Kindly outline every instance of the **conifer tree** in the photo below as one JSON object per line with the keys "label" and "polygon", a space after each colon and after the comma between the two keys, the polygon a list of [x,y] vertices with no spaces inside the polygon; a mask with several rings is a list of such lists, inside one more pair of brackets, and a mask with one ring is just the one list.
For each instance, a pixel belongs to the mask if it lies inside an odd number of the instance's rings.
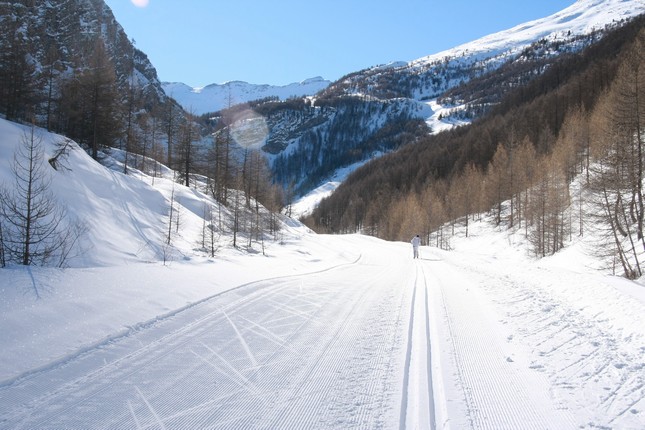
{"label": "conifer tree", "polygon": [[49,166],[43,159],[44,152],[42,138],[38,135],[33,125],[29,130],[24,133],[11,167],[14,183],[12,188],[3,187],[0,193],[0,217],[1,239],[3,247],[3,258],[24,265],[44,265],[53,264],[59,266],[65,265],[72,248],[77,242],[84,231],[80,224],[68,222],[65,208],[56,202],[49,188],[50,179],[48,170]]}

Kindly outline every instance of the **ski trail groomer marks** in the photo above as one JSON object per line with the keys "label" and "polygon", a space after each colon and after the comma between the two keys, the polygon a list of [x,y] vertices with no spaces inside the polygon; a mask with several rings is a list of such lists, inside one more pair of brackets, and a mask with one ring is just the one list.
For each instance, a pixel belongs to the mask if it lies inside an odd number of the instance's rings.
{"label": "ski trail groomer marks", "polygon": [[431,351],[428,298],[428,286],[423,268],[419,263],[415,263],[415,277],[409,281],[408,287],[413,289],[412,295],[404,378],[403,383],[400,425],[401,429],[436,429],[435,421],[434,402],[431,363]]}
{"label": "ski trail groomer marks", "polygon": [[[381,248],[382,243],[365,237],[363,257],[349,264],[338,265],[327,270],[262,279],[230,290],[90,350],[61,364],[54,365],[0,388],[0,428],[23,429],[229,429],[385,429],[399,426],[402,363],[406,354],[410,289],[405,279],[416,276],[412,263]],[[334,238],[338,250],[350,245],[342,238]]]}
{"label": "ski trail groomer marks", "polygon": [[521,429],[572,429],[578,427],[570,412],[555,395],[543,373],[531,368],[530,350],[512,342],[515,334],[499,317],[495,304],[487,294],[489,284],[496,283],[512,288],[512,282],[499,275],[489,277],[483,276],[480,269],[484,264],[472,260],[465,262],[457,256],[437,250],[436,254],[442,256],[441,260],[433,263],[430,277],[433,317],[433,325],[438,324],[443,334],[433,338],[439,351],[443,372],[437,375],[440,383],[435,384],[435,392],[444,391],[436,397],[445,399],[438,409],[442,429],[447,425],[451,428],[484,430]]}

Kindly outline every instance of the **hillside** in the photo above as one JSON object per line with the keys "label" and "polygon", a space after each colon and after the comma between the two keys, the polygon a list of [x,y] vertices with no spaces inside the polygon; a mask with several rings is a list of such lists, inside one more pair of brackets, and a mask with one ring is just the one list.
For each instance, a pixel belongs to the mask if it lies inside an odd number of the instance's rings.
{"label": "hillside", "polygon": [[[620,142],[627,146],[619,150],[636,153],[642,144],[642,87],[638,84],[642,79],[643,15],[613,31],[578,55],[565,56],[529,84],[512,91],[485,116],[468,126],[425,138],[394,153],[373,161],[353,173],[331,196],[324,200],[308,220],[309,225],[320,231],[343,233],[359,231],[392,240],[408,237],[414,232],[423,232],[427,239],[449,247],[450,229],[444,223],[468,225],[470,220],[484,213],[494,213],[497,226],[513,229],[522,226],[536,256],[541,257],[559,252],[573,235],[584,235],[588,229],[606,230],[606,239],[620,250],[629,241],[642,236],[638,214],[617,221],[595,215],[598,206],[613,215],[612,201],[637,203],[637,198],[622,195],[631,187],[640,188],[638,179],[630,181],[627,177],[640,178],[639,157],[623,159],[614,155]],[[639,251],[633,250],[619,258],[625,277],[640,277]],[[608,249],[604,255],[608,265],[617,264]],[[622,170],[618,178],[606,169],[609,165]],[[583,184],[572,185],[578,174],[586,178]],[[616,167],[619,158],[629,165]],[[621,214],[622,204],[617,204],[616,209]],[[605,182],[614,177],[611,187]]]}
{"label": "hillside", "polygon": [[[144,53],[136,48],[103,0],[49,0],[32,6],[33,2],[25,1],[4,2],[0,4],[0,30],[4,36],[2,44],[5,57],[11,55],[15,60],[21,62],[25,68],[23,77],[14,77],[20,81],[31,78],[29,91],[34,93],[27,102],[33,102],[46,96],[49,91],[54,90],[52,95],[58,103],[61,81],[73,72],[78,73],[88,66],[90,54],[97,40],[101,40],[112,65],[117,86],[120,92],[128,93],[132,78],[135,85],[143,90],[142,96],[147,105],[164,103],[166,97],[154,67]],[[29,52],[29,58],[25,60],[17,57]],[[3,67],[9,66],[7,62],[3,61]],[[23,108],[11,108],[17,112]],[[44,106],[38,108],[45,110]]]}
{"label": "hillside", "polygon": [[[549,69],[562,57],[577,53],[601,39],[607,29],[618,27],[630,18],[645,12],[645,6],[639,1],[597,1],[583,0],[554,15],[518,26],[449,50],[406,63],[395,63],[355,72],[340,79],[315,96],[298,104],[291,101],[282,105],[274,102],[253,103],[248,107],[266,117],[268,132],[262,149],[269,154],[272,170],[277,180],[286,187],[294,186],[297,194],[303,195],[324,184],[336,175],[336,170],[372,159],[417,141],[423,136],[468,123],[485,114],[502,99],[509,90],[526,85]],[[406,106],[394,113],[390,109],[394,105]],[[411,129],[418,130],[411,133],[400,133]],[[420,130],[422,122],[427,130]]]}
{"label": "hillside", "polygon": [[[68,136],[90,150],[95,160],[102,148],[118,148],[141,154],[156,152],[156,158],[168,163],[175,148],[167,148],[167,143],[175,140],[174,134],[186,116],[179,105],[165,94],[154,68],[145,53],[136,48],[103,0],[51,0],[40,2],[21,0],[0,3],[0,113],[6,119],[31,123]],[[161,126],[163,122],[165,134],[162,138]]]}
{"label": "hillside", "polygon": [[[233,235],[237,233],[239,242],[249,251],[261,246],[262,241],[277,238],[280,222],[278,214],[270,214],[262,207],[251,209],[233,204],[226,206],[215,201],[207,191],[205,183],[189,188],[175,182],[175,173],[151,159],[133,161],[128,174],[123,174],[123,153],[115,150],[102,154],[100,165],[74,142],[61,136],[0,119],[0,133],[3,137],[3,143],[0,147],[0,178],[6,191],[17,187],[16,176],[11,169],[16,166],[14,156],[24,145],[34,141],[37,151],[33,161],[45,190],[43,196],[52,195],[50,199],[57,208],[65,208],[61,226],[64,231],[70,226],[81,225],[82,233],[62,263],[53,255],[42,263],[34,261],[35,265],[51,265],[65,267],[89,267],[122,265],[131,263],[188,260],[196,256],[211,257],[219,250],[233,245]],[[59,159],[60,167],[56,170],[47,162],[58,152],[60,143],[69,141],[69,150]],[[7,243],[12,232],[3,217],[1,238]],[[15,263],[7,253],[7,266]],[[234,214],[242,224],[234,225]],[[23,233],[15,232],[18,237],[23,238]],[[19,157],[20,166],[26,162]],[[22,202],[22,195],[18,194],[17,199]],[[20,169],[21,176],[27,173]]]}

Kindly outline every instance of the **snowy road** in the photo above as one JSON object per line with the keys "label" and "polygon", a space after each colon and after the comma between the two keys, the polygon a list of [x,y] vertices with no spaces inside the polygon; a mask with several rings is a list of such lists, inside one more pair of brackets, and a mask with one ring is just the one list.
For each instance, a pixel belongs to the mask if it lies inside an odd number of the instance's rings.
{"label": "snowy road", "polygon": [[618,365],[620,386],[607,379],[598,382],[615,394],[607,405],[616,409],[611,416],[595,408],[595,399],[584,404],[581,381],[588,373],[575,376],[572,369],[631,352],[611,343],[612,350],[590,341],[599,356],[580,348],[582,324],[588,334],[597,328],[587,318],[570,319],[563,328],[547,318],[565,319],[573,312],[560,301],[542,294],[545,282],[535,268],[521,273],[490,256],[468,256],[424,247],[421,260],[413,260],[407,244],[392,244],[365,237],[326,237],[336,249],[351,248],[358,257],[311,273],[269,277],[242,285],[114,339],[0,385],[0,428],[15,429],[258,429],[376,429],[380,428],[435,429],[561,429],[600,426],[636,429],[643,400],[642,372]]}

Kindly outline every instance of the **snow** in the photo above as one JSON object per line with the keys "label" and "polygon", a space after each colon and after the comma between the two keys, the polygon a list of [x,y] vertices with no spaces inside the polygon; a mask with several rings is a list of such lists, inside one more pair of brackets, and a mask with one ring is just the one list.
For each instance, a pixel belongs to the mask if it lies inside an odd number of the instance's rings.
{"label": "snow", "polygon": [[417,59],[409,63],[412,66],[420,66],[449,58],[459,58],[480,59],[491,58],[502,53],[507,55],[519,53],[522,49],[534,42],[543,38],[566,40],[571,35],[589,34],[593,31],[602,29],[607,25],[645,13],[645,3],[640,0],[579,0],[567,8],[550,16],[518,25],[510,29],[495,33],[441,52]]}
{"label": "snow", "polygon": [[452,111],[465,110],[465,105],[453,106],[447,106],[439,104],[437,100],[433,99],[425,102],[431,112],[430,115],[426,115],[426,123],[430,128],[433,134],[435,134],[446,131],[458,126],[467,125],[470,121],[456,119],[451,116]]}
{"label": "snow", "polygon": [[[366,160],[337,169],[329,180],[323,183],[305,195],[298,198],[292,205],[291,210],[293,218],[299,219],[308,216],[323,198],[330,196],[343,181],[354,171],[370,161]],[[381,153],[376,153],[371,157],[372,159],[381,155]]]}
{"label": "snow", "polygon": [[167,82],[161,84],[167,95],[174,98],[187,111],[199,115],[218,111],[237,104],[244,103],[269,97],[277,97],[281,100],[285,100],[291,97],[311,96],[321,91],[329,86],[330,82],[320,77],[315,77],[303,81],[282,86],[278,86],[263,84],[252,84],[241,81],[233,81],[220,84],[213,84],[203,87],[191,87],[183,83]]}
{"label": "snow", "polygon": [[[603,273],[579,240],[553,258],[530,259],[515,233],[496,229],[489,221],[471,222],[468,238],[458,229],[450,251],[422,245],[421,258],[413,261],[410,243],[392,243],[361,235],[316,235],[295,221],[286,219],[278,240],[267,242],[264,255],[258,248],[232,248],[227,237],[222,238],[214,258],[197,249],[203,205],[210,201],[207,196],[164,179],[137,173],[128,176],[100,166],[77,148],[67,161],[71,171],[52,172],[52,189],[72,214],[87,223],[86,253],[75,258],[67,269],[13,267],[0,269],[0,428],[449,428],[453,429],[582,428],[641,429],[645,424],[645,289],[641,284]],[[175,193],[183,214],[181,234],[175,238],[176,254],[170,264],[162,264],[160,254],[164,219],[171,191]],[[1,148],[0,178],[10,184],[9,159],[25,128],[0,119]],[[59,137],[42,133],[48,152]]]}

